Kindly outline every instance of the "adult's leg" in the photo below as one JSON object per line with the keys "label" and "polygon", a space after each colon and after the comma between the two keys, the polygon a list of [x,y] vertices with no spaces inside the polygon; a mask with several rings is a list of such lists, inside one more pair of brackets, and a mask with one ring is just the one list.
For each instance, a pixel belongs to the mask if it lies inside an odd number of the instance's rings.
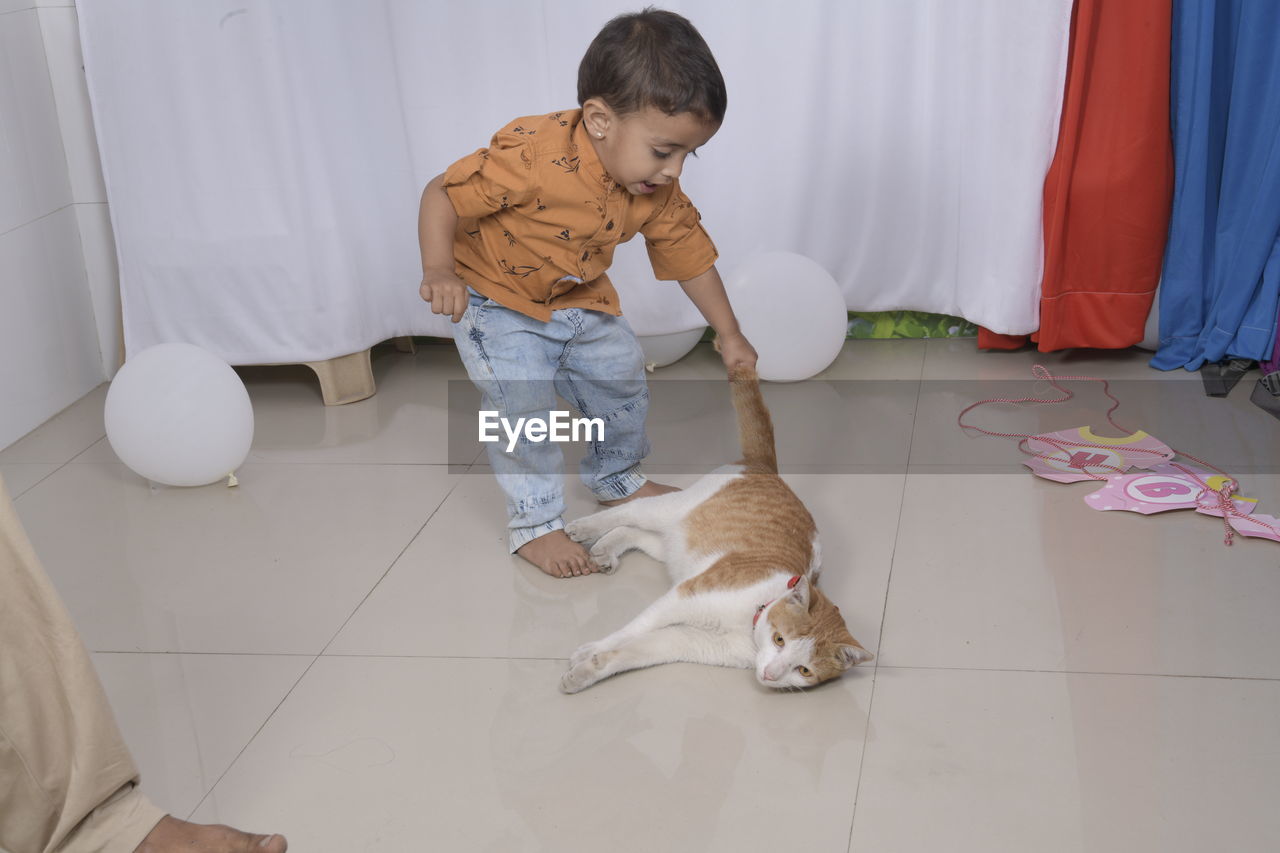
{"label": "adult's leg", "polygon": [[138,773],[123,741],[93,666],[66,610],[42,568],[0,480],[0,686],[0,817],[0,846],[12,853],[88,850],[133,851],[165,814],[136,790]]}

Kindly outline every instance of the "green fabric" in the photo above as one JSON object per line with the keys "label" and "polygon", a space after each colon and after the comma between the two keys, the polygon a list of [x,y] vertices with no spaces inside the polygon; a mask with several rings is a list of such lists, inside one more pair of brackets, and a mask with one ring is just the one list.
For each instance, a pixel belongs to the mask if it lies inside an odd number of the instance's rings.
{"label": "green fabric", "polygon": [[[890,312],[849,312],[847,339],[936,338],[977,338],[978,326],[961,318],[918,311],[894,311]],[[708,327],[701,340],[714,341],[714,331]]]}
{"label": "green fabric", "polygon": [[892,311],[888,312],[849,312],[848,338],[859,339],[976,337],[979,329],[975,324],[956,317],[917,311]]}

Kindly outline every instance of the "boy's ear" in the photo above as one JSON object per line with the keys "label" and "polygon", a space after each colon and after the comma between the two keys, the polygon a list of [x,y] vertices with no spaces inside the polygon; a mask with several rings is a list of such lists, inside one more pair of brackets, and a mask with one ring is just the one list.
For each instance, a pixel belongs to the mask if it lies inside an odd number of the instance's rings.
{"label": "boy's ear", "polygon": [[587,98],[582,107],[583,113],[583,120],[587,130],[592,137],[599,138],[598,134],[608,134],[616,121],[616,116],[611,108],[601,99],[597,97]]}

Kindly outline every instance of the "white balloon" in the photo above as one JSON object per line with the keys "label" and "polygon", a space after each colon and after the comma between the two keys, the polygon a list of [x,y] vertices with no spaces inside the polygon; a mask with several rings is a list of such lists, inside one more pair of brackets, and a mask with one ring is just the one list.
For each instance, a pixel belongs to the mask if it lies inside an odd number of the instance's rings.
{"label": "white balloon", "polygon": [[252,407],[242,380],[224,360],[201,348],[187,343],[168,343],[151,346],[128,360],[112,381],[105,402],[104,419],[108,440],[121,461],[141,476],[153,481],[174,486],[201,486],[227,477],[243,463],[251,446],[254,426]]}
{"label": "white balloon", "polygon": [[833,277],[814,260],[792,252],[770,251],[750,256],[726,281],[726,290],[743,332],[758,354],[757,372],[762,379],[777,381],[795,381],[809,378],[827,368],[838,356],[847,335],[847,311],[843,295]]}
{"label": "white balloon", "polygon": [[646,365],[659,367],[671,364],[687,355],[701,339],[705,331],[705,327],[700,327],[689,331],[658,335],[637,336],[644,355]]}

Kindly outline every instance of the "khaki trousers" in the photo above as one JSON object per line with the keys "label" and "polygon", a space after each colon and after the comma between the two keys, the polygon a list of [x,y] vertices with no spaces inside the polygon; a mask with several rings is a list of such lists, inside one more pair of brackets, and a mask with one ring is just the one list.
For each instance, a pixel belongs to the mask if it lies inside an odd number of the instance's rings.
{"label": "khaki trousers", "polygon": [[39,563],[0,478],[0,848],[11,853],[78,853],[92,851],[131,853],[165,814],[137,790],[138,774],[122,738],[86,650],[62,602]]}

